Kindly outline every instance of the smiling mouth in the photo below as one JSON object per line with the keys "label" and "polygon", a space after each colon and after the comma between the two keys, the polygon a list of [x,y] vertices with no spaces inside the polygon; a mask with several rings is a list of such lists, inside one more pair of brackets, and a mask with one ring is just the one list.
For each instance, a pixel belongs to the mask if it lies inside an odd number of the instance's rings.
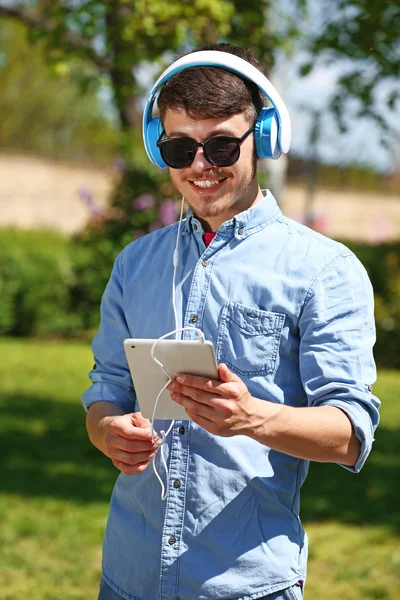
{"label": "smiling mouth", "polygon": [[213,179],[191,180],[189,180],[191,184],[200,189],[208,189],[216,187],[224,182],[227,178],[222,178],[224,179],[213,180]]}

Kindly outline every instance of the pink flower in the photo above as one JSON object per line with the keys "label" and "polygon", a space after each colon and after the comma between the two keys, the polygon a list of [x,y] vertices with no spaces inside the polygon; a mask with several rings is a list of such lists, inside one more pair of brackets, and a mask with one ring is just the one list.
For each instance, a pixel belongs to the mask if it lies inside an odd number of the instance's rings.
{"label": "pink flower", "polygon": [[126,163],[123,158],[119,156],[120,157],[116,157],[113,163],[113,167],[116,172],[120,174],[123,174],[126,170]]}
{"label": "pink flower", "polygon": [[144,210],[153,208],[154,204],[154,197],[148,194],[143,194],[135,199],[133,202],[133,208],[137,210]]}
{"label": "pink flower", "polygon": [[170,198],[166,198],[162,203],[160,207],[159,214],[162,225],[166,226],[172,224],[176,222],[177,216],[177,211],[176,202]]}
{"label": "pink flower", "polygon": [[100,216],[102,213],[102,208],[95,200],[92,192],[89,188],[85,186],[81,186],[78,191],[78,194],[83,203],[85,204],[91,215],[91,216],[96,217]]}
{"label": "pink flower", "polygon": [[78,191],[78,192],[80,198],[84,203],[89,204],[93,202],[93,196],[92,192],[89,188],[85,186],[81,186]]}

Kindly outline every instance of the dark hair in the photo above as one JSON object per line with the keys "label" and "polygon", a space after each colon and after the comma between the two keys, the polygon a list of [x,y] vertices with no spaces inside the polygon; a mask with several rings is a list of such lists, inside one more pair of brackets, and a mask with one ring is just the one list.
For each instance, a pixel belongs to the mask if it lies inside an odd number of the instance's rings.
{"label": "dark hair", "polygon": [[[178,111],[186,111],[190,118],[199,119],[229,117],[242,112],[250,122],[254,122],[264,103],[264,96],[256,84],[239,76],[219,67],[200,66],[184,69],[168,80],[161,90],[158,100],[158,106],[162,123],[167,109]],[[213,50],[231,53],[245,60],[262,72],[262,68],[258,60],[248,51],[239,46],[222,43],[205,45],[197,50]]]}

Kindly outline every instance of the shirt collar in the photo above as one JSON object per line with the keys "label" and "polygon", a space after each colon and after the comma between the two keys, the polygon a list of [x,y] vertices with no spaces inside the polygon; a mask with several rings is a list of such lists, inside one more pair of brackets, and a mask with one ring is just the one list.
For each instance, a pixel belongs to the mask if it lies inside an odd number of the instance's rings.
{"label": "shirt collar", "polygon": [[[246,210],[236,215],[230,220],[223,223],[218,232],[234,230],[234,234],[237,239],[244,239],[250,235],[268,226],[274,222],[281,216],[281,212],[273,195],[269,190],[262,190],[264,198]],[[204,233],[201,224],[194,215],[190,207],[187,210],[186,218],[182,225],[182,234],[187,235],[192,232],[199,233]]]}

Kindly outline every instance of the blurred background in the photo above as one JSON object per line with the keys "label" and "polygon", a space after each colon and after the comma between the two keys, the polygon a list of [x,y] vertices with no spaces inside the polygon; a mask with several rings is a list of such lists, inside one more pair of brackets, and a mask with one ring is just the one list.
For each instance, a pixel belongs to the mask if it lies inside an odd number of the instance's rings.
{"label": "blurred background", "polygon": [[397,402],[400,391],[400,11],[398,0],[168,0],[87,0],[0,0],[0,514],[0,600],[95,600],[100,573],[101,544],[110,494],[118,471],[87,441],[80,396],[89,383],[86,375],[92,364],[90,344],[99,322],[99,303],[116,255],[131,240],[177,220],[177,197],[165,173],[148,162],[141,139],[141,116],[150,87],[162,70],[179,54],[206,43],[222,41],[243,45],[255,54],[286,102],[292,119],[293,143],[289,157],[260,163],[260,182],[272,190],[285,214],[349,246],[366,266],[374,287],[376,304],[378,381],[373,391],[383,400],[382,420],[371,457],[360,475],[354,476],[337,466],[312,464],[302,497],[302,517],[310,538],[310,557],[306,599],[397,599],[400,582],[400,512],[395,482],[400,468],[400,411]]}

